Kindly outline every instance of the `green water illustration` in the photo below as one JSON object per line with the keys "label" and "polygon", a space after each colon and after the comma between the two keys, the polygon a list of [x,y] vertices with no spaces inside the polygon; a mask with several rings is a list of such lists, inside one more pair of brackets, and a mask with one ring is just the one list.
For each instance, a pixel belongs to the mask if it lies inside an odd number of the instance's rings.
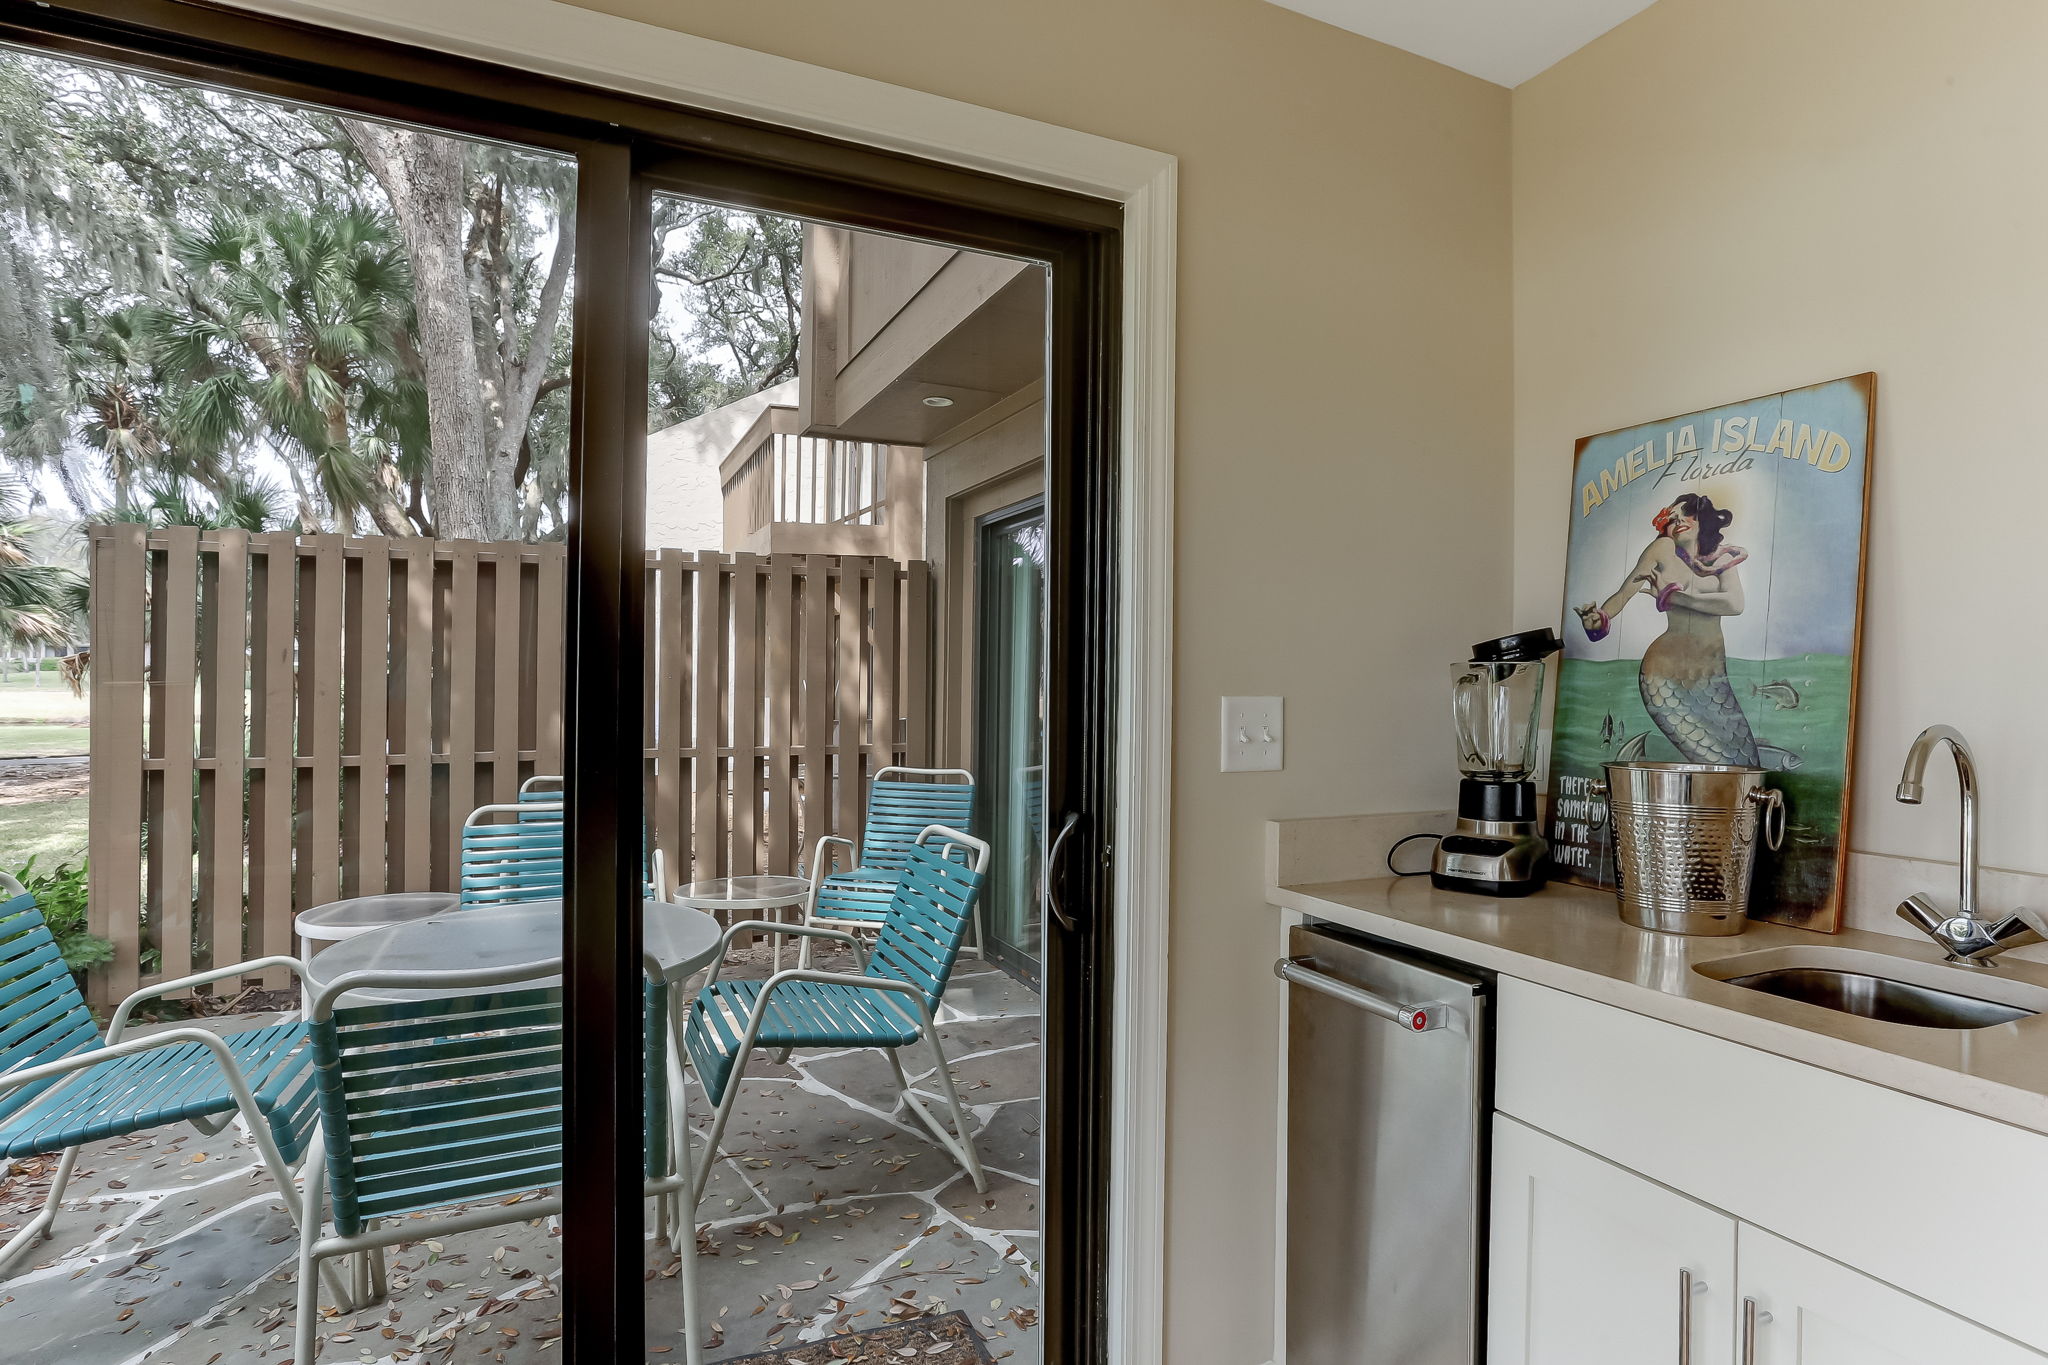
{"label": "green water illustration", "polygon": [[[1782,769],[1770,772],[1766,782],[1784,793],[1788,813],[1784,850],[1775,854],[1761,847],[1751,901],[1752,909],[1772,908],[1795,922],[1820,913],[1835,890],[1834,875],[1842,835],[1843,775],[1848,760],[1851,660],[1839,655],[1809,654],[1770,660],[1729,659],[1727,669],[1737,697],[1759,744],[1783,750]],[[1583,784],[1603,777],[1602,767],[1637,735],[1647,735],[1643,758],[1674,762],[1681,757],[1657,729],[1642,705],[1638,685],[1640,660],[1571,660],[1560,667],[1551,757],[1552,817],[1548,834],[1556,848],[1560,872],[1570,879],[1612,887],[1612,854],[1604,819],[1590,819]]]}

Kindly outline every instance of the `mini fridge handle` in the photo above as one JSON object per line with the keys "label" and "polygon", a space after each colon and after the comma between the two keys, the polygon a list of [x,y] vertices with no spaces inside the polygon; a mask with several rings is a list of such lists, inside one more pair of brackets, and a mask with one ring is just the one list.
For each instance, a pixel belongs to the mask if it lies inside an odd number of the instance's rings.
{"label": "mini fridge handle", "polygon": [[1373,1015],[1397,1023],[1410,1032],[1420,1033],[1446,1027],[1453,1013],[1453,1007],[1442,1001],[1408,1004],[1397,1003],[1315,970],[1309,964],[1314,959],[1288,957],[1277,960],[1273,971],[1280,979],[1327,995]]}

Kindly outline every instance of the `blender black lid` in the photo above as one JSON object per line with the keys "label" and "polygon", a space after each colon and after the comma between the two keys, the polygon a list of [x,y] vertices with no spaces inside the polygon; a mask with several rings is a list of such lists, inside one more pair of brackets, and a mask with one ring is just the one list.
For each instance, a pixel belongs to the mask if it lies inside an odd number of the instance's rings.
{"label": "blender black lid", "polygon": [[1543,628],[1535,630],[1515,633],[1473,645],[1470,657],[1474,662],[1525,662],[1539,660],[1559,650],[1562,644],[1552,629]]}

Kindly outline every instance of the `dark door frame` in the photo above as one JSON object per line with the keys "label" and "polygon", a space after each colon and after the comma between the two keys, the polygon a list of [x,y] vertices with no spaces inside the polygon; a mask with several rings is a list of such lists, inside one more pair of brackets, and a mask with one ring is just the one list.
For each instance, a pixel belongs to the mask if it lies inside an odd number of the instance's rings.
{"label": "dark door frame", "polygon": [[1042,1237],[1046,1359],[1064,1365],[1105,1362],[1109,1260],[1111,865],[1106,843],[1116,789],[1117,505],[1122,206],[1099,199],[386,41],[179,0],[52,0],[0,12],[0,41],[223,87],[561,152],[579,159],[572,441],[567,775],[569,779],[565,997],[572,1028],[565,1055],[565,1102],[583,1134],[564,1178],[564,1361],[600,1365],[643,1354],[639,1051],[639,977],[638,840],[615,833],[639,828],[645,400],[629,376],[645,373],[650,271],[641,251],[652,189],[1042,261],[1050,267],[1046,800],[1050,826],[1069,821],[1093,856],[1064,858],[1047,871],[1061,913],[1047,926],[1045,1184]]}

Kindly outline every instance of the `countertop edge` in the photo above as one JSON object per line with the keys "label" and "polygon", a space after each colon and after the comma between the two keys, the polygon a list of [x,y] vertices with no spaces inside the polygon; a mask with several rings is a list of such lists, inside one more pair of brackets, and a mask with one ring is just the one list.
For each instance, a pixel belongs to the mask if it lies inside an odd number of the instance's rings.
{"label": "countertop edge", "polygon": [[[2048,1096],[1903,1055],[1669,993],[1602,973],[1402,919],[1330,897],[1324,885],[1267,885],[1268,905],[1317,917],[1422,950],[1655,1019],[2043,1135],[2048,1135]],[[1330,883],[1328,891],[1353,883]]]}

